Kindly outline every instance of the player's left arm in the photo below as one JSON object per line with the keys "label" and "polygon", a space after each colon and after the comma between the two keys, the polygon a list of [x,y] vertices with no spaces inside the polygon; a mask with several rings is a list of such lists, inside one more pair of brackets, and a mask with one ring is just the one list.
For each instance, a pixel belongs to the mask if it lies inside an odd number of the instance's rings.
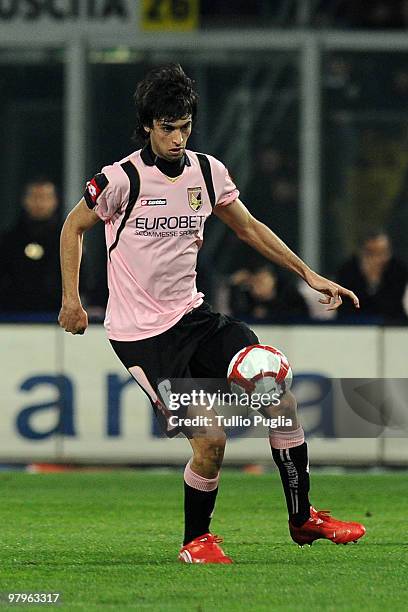
{"label": "player's left arm", "polygon": [[350,298],[353,302],[355,307],[359,309],[359,299],[353,292],[311,270],[302,259],[297,256],[272,230],[254,217],[240,200],[236,200],[227,206],[216,206],[213,213],[233,230],[240,239],[252,247],[269,260],[296,273],[307,282],[309,286],[326,296],[318,301],[329,306],[329,310],[337,309],[342,303],[342,296]]}

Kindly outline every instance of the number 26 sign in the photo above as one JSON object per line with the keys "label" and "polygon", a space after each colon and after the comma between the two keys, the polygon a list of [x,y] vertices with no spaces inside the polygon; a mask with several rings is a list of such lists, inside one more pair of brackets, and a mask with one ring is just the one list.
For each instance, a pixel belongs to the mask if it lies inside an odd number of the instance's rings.
{"label": "number 26 sign", "polygon": [[198,24],[199,0],[142,0],[141,4],[142,12],[141,26],[144,31],[187,31],[196,29]]}

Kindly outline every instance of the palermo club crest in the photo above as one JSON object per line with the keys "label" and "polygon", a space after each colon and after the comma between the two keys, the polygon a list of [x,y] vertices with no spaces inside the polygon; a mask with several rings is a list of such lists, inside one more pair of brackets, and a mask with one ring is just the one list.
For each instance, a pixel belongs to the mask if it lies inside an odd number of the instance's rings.
{"label": "palermo club crest", "polygon": [[195,187],[193,188],[189,188],[187,189],[188,195],[188,201],[189,205],[192,210],[197,211],[201,208],[203,203],[202,198],[202,188],[200,187]]}

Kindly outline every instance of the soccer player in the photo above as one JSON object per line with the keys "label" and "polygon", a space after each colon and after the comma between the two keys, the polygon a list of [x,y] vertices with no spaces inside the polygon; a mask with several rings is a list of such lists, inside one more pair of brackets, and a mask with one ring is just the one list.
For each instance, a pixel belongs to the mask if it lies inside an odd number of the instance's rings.
{"label": "soccer player", "polygon": [[[322,295],[321,302],[334,310],[341,305],[343,295],[359,307],[358,297],[352,292],[314,272],[267,227],[253,217],[239,198],[239,192],[224,165],[214,157],[185,149],[197,111],[197,95],[180,65],[169,65],[154,69],[138,84],[135,95],[137,114],[137,133],[145,146],[119,161],[107,166],[88,183],[84,196],[67,217],[61,236],[61,263],[63,279],[63,295],[59,323],[68,332],[81,335],[87,327],[87,314],[81,304],[78,288],[83,233],[100,220],[104,221],[107,245],[109,298],[105,321],[108,338],[117,356],[149,397],[158,418],[169,437],[185,432],[194,453],[184,472],[185,533],[178,559],[187,563],[231,563],[219,545],[221,539],[210,533],[210,523],[215,503],[226,438],[223,428],[211,426],[193,432],[170,426],[170,413],[161,395],[160,382],[167,379],[206,378],[226,378],[229,362],[240,349],[259,342],[254,333],[243,323],[212,311],[196,287],[196,258],[203,240],[204,222],[213,213],[239,237],[269,260],[296,273]],[[292,429],[270,431],[270,442],[273,458],[278,466],[288,507],[290,533],[294,541],[302,545],[323,537],[341,544],[356,540],[366,532],[362,525],[339,521],[313,508],[309,500],[308,452],[303,430],[296,417],[296,402],[292,394],[286,393],[280,402],[294,418]]]}

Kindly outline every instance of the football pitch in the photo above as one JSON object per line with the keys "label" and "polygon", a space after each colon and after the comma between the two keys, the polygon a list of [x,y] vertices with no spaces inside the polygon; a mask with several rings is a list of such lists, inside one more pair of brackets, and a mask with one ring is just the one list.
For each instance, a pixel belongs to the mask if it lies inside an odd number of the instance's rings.
{"label": "football pitch", "polygon": [[[144,471],[80,472],[53,474],[0,473],[1,520],[0,551],[0,590],[4,601],[6,593],[60,593],[62,602],[57,609],[76,610],[172,610],[177,611],[310,610],[408,610],[407,572],[408,564],[407,505],[408,473],[312,475],[312,501],[318,509],[330,509],[337,518],[361,521],[367,526],[367,535],[357,544],[337,545],[321,540],[301,549],[290,540],[280,481],[276,474],[251,475],[224,470],[211,531],[224,537],[223,549],[234,559],[234,565],[183,565],[176,560],[182,533],[182,473]],[[3,603],[0,609],[38,609],[38,605],[11,606]]]}

